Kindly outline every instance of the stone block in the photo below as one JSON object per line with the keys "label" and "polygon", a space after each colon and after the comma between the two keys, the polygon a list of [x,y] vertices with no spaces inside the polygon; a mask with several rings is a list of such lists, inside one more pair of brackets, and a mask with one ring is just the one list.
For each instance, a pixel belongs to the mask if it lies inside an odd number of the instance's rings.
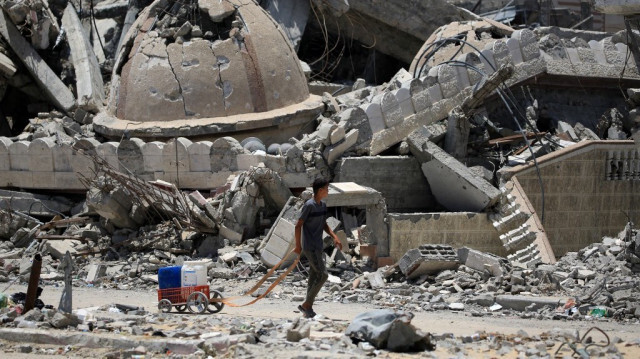
{"label": "stone block", "polygon": [[451,211],[463,211],[478,212],[495,203],[499,199],[501,192],[484,179],[476,176],[472,171],[432,142],[427,140],[428,130],[424,127],[410,135],[408,140],[411,151],[422,164],[422,169],[438,202]]}
{"label": "stone block", "polygon": [[238,155],[246,153],[242,146],[238,141],[231,137],[224,137],[217,139],[212,143],[210,156],[211,164],[211,172],[224,171],[236,171],[238,167],[237,159]]}
{"label": "stone block", "polygon": [[[98,156],[102,158],[110,165],[114,168],[119,169],[120,167],[118,156],[118,150],[119,142],[106,142],[100,144],[96,149]],[[142,161],[143,160],[141,155],[140,157]]]}
{"label": "stone block", "polygon": [[430,98],[431,103],[435,103],[443,99],[443,96],[442,91],[440,85],[437,83],[433,85],[429,87],[428,87],[427,91]]}
{"label": "stone block", "polygon": [[346,135],[344,127],[339,126],[333,130],[330,135],[330,143],[334,145],[341,141],[345,138]]}
{"label": "stone block", "polygon": [[608,63],[604,50],[604,46],[601,42],[593,40],[592,40],[588,42],[588,44],[592,51],[596,62],[599,64],[604,65],[608,65]]}
{"label": "stone block", "polygon": [[521,295],[498,295],[496,298],[496,303],[501,305],[504,308],[519,311],[524,311],[528,309],[537,310],[545,307],[554,309],[565,304],[568,298],[556,297],[532,297]]}
{"label": "stone block", "polygon": [[470,85],[474,85],[479,82],[482,77],[482,73],[486,73],[485,67],[480,58],[476,53],[467,53],[459,57],[459,61],[464,62],[474,67],[480,71],[480,74],[477,70],[470,68],[464,68],[467,73]]}
{"label": "stone block", "polygon": [[87,275],[85,281],[88,283],[92,283],[96,281],[98,279],[106,275],[106,272],[107,268],[105,265],[101,264],[90,264],[89,267]]}
{"label": "stone block", "polygon": [[124,139],[118,144],[117,154],[120,165],[115,168],[123,168],[120,170],[126,173],[129,172],[139,176],[144,174],[144,157],[142,151],[142,149],[145,143],[141,138],[132,138],[130,139]]}
{"label": "stone block", "polygon": [[405,118],[415,114],[415,109],[414,109],[410,91],[409,89],[402,87],[392,92],[396,98],[400,106],[402,113],[403,118]]}
{"label": "stone block", "polygon": [[46,245],[47,249],[52,257],[55,259],[62,259],[68,250],[72,256],[78,252],[74,249],[76,245],[80,244],[80,242],[76,240],[49,240]]}
{"label": "stone block", "polygon": [[406,252],[404,256],[399,260],[398,264],[400,269],[405,276],[410,279],[417,278],[425,274],[430,274],[439,272],[443,270],[458,268],[459,260],[457,253],[452,247],[443,245],[424,244],[417,248],[412,249]]}
{"label": "stone block", "polygon": [[54,139],[49,137],[47,138],[40,138],[33,141],[29,144],[28,152],[29,162],[29,169],[33,172],[53,172],[54,168],[53,161],[53,152],[55,145]]}
{"label": "stone block", "polygon": [[52,154],[53,159],[54,171],[59,172],[72,172],[73,168],[71,164],[73,151],[70,144],[63,143],[56,147]]}
{"label": "stone block", "polygon": [[500,68],[510,63],[511,63],[511,57],[508,46],[505,41],[501,40],[496,40],[490,47],[493,53],[493,57],[495,62],[496,69]]}
{"label": "stone block", "polygon": [[512,38],[507,39],[506,43],[509,53],[511,57],[511,61],[514,65],[518,65],[524,61],[523,56],[521,50],[521,46],[518,40],[518,39],[512,37]]}
{"label": "stone block", "polygon": [[594,8],[598,11],[607,14],[628,15],[632,15],[640,13],[640,5],[637,1],[633,0],[595,0]]}
{"label": "stone block", "polygon": [[[387,128],[392,127],[400,123],[404,118],[400,105],[394,94],[390,92],[384,92],[378,99],[380,102],[381,108],[383,115],[383,119]],[[378,101],[375,97],[372,101]]]}
{"label": "stone block", "polygon": [[495,61],[493,54],[493,51],[489,49],[483,49],[481,52],[481,56],[479,56],[483,64],[484,64],[485,72],[489,75],[496,71],[497,69]]}
{"label": "stone block", "polygon": [[185,172],[189,172],[190,168],[188,148],[193,143],[189,140],[181,137],[176,139],[175,139],[168,142],[164,145],[162,153],[162,170],[166,173]]}
{"label": "stone block", "polygon": [[199,142],[195,142],[190,145],[188,149],[189,159],[189,167],[191,172],[211,172],[211,163],[210,154],[211,150],[212,142],[208,141],[201,141]]}
{"label": "stone block", "polygon": [[163,150],[165,143],[157,141],[148,142],[143,145],[142,149],[144,168],[144,172],[149,173],[153,173],[165,170],[163,169]]}
{"label": "stone block", "polygon": [[[455,65],[452,64],[452,65],[455,71],[458,83],[458,87],[461,89],[465,88],[471,85],[467,67]],[[456,60],[458,61],[465,62],[466,55],[460,55]]]}
{"label": "stone block", "polygon": [[386,128],[382,111],[380,104],[376,103],[368,103],[360,106],[364,111],[369,121],[371,129],[374,134]]}
{"label": "stone block", "polygon": [[9,138],[5,137],[0,137],[0,171],[9,171],[11,168],[10,163],[10,159],[9,146],[10,146],[12,142]]}
{"label": "stone block", "polygon": [[492,254],[479,251],[465,247],[462,248],[458,249],[457,253],[461,263],[470,268],[483,272],[487,272],[494,276],[500,276],[504,274],[505,265],[509,262],[504,258]]}
{"label": "stone block", "polygon": [[520,49],[522,54],[522,59],[526,62],[540,57],[540,51],[537,37],[534,32],[528,29],[523,29],[515,31],[513,34],[512,32],[511,38],[518,40],[520,45]]}
{"label": "stone block", "polygon": [[30,160],[28,151],[30,142],[24,141],[18,141],[12,142],[9,146],[10,168],[13,171],[30,171]]}
{"label": "stone block", "polygon": [[454,96],[459,93],[461,89],[459,85],[456,68],[452,66],[447,64],[443,64],[436,67],[438,70],[438,82],[442,91],[443,98],[450,98]]}
{"label": "stone block", "polygon": [[326,159],[328,164],[331,165],[347,150],[356,144],[358,136],[358,129],[353,129],[346,135],[343,141],[326,149],[325,148],[324,156]]}

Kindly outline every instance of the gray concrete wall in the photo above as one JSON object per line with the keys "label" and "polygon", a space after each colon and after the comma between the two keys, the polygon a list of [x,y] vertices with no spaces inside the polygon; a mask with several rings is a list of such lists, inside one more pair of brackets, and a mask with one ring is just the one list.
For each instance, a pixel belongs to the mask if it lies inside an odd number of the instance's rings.
{"label": "gray concrete wall", "polygon": [[506,253],[498,234],[487,214],[481,213],[458,212],[456,213],[420,213],[406,214],[390,213],[387,217],[389,228],[389,254],[396,262],[409,250],[418,247],[423,244],[444,244],[459,248],[464,246],[506,257]]}
{"label": "gray concrete wall", "polygon": [[365,157],[343,158],[336,168],[335,182],[355,182],[361,185],[373,188],[382,193],[387,204],[388,211],[394,212],[417,211],[438,211],[439,206],[433,195],[418,163],[414,157],[400,156],[391,156],[379,157]]}

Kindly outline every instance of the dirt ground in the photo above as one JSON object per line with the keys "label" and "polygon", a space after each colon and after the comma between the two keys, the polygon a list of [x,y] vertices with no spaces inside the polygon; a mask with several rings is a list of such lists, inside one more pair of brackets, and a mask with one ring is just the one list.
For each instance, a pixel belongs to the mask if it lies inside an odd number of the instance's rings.
{"label": "dirt ground", "polygon": [[[489,314],[482,317],[474,317],[468,312],[447,311],[417,312],[412,322],[417,328],[435,335],[450,333],[457,337],[462,336],[471,336],[477,332],[498,333],[505,335],[515,334],[522,329],[531,336],[539,335],[555,328],[577,330],[581,333],[594,326],[603,330],[612,338],[617,337],[628,343],[640,339],[640,330],[637,323],[623,323],[602,319],[588,321],[523,319],[516,316],[494,315]],[[147,290],[143,291],[106,289],[89,287],[73,289],[73,308],[77,309],[118,303],[143,307],[150,312],[157,311],[157,295],[155,290]],[[298,304],[288,299],[267,298],[252,306],[236,308],[225,307],[221,313],[211,315],[273,319],[295,319],[301,315],[295,310]],[[379,308],[372,305],[357,303],[344,303],[321,301],[314,306],[317,312],[327,318],[348,324],[356,315],[365,311]],[[87,356],[98,357],[105,354],[108,350],[75,349],[65,355],[62,348],[51,347],[49,357],[81,358]],[[45,304],[58,305],[62,291],[62,287],[45,287],[41,298]],[[640,347],[636,345],[625,346],[621,344],[620,349],[627,358],[640,358]],[[26,359],[43,356],[5,352],[0,345],[0,358],[22,358]],[[498,357],[492,351],[483,352],[467,352],[468,357]],[[26,291],[26,287],[21,285],[13,285],[6,293]],[[452,356],[445,349],[440,348],[434,353],[438,356]],[[317,353],[303,352],[311,357],[326,357],[327,353]],[[390,354],[396,358],[416,356],[418,354]],[[195,321],[202,315],[176,314],[175,315],[191,316]],[[282,352],[282,356],[288,356],[293,353]]]}

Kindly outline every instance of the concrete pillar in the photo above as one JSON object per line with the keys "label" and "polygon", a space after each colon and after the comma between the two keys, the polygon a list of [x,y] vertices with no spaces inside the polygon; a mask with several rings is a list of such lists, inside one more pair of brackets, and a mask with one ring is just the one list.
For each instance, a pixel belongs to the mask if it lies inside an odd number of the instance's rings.
{"label": "concrete pillar", "polygon": [[62,25],[66,30],[67,39],[71,52],[71,57],[76,77],[76,90],[78,106],[87,111],[97,112],[103,106],[104,96],[104,86],[100,69],[98,62],[91,45],[84,31],[75,9],[71,3],[68,3],[66,8],[62,17]]}
{"label": "concrete pillar", "polygon": [[386,204],[383,197],[381,195],[378,203],[366,206],[366,222],[367,228],[371,236],[371,240],[377,247],[377,257],[385,257],[389,256],[389,244],[388,227],[386,221]]}

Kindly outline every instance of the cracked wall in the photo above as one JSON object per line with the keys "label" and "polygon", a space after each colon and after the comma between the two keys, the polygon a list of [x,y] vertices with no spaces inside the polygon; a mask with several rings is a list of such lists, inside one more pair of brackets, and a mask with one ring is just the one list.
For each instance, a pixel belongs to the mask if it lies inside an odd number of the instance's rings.
{"label": "cracked wall", "polygon": [[[303,102],[309,98],[308,87],[297,57],[287,39],[267,13],[253,2],[236,0],[220,1],[202,0],[194,6],[177,2],[156,2],[144,18],[138,19],[139,31],[134,37],[132,47],[123,65],[114,68],[122,68],[115,114],[120,119],[130,121],[169,121],[187,119],[214,118],[274,110]],[[157,22],[148,23],[157,14]]]}

